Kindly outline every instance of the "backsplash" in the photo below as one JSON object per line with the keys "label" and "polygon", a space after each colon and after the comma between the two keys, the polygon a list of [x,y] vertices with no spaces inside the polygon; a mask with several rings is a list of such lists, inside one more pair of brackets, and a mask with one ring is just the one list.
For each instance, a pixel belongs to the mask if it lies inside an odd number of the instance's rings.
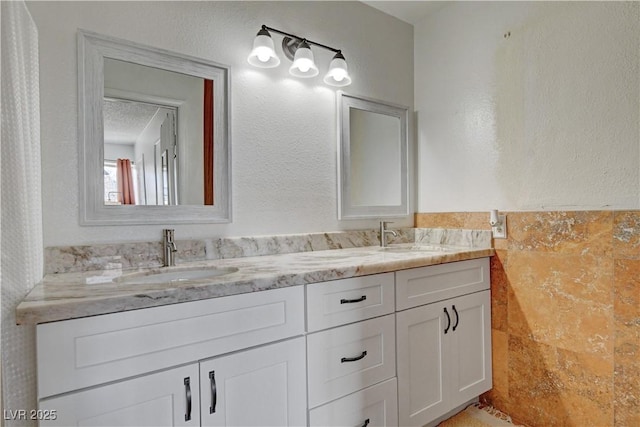
{"label": "backsplash", "polygon": [[[379,232],[375,229],[349,231],[231,238],[216,238],[197,240],[177,240],[177,263],[195,261],[303,252],[379,245]],[[45,274],[56,273],[76,272],[109,269],[129,269],[149,267],[157,267],[162,265],[162,245],[159,238],[157,242],[146,242],[55,247],[45,248]],[[398,237],[389,236],[389,243],[418,243],[487,248],[491,247],[491,232],[479,230],[456,230],[403,228],[396,230]]]}
{"label": "backsplash", "polygon": [[[355,231],[247,237],[229,238],[216,238],[196,240],[176,240],[177,252],[176,263],[203,260],[208,260],[321,250],[375,245],[379,242],[376,230],[360,230]],[[162,244],[159,237],[158,242],[146,242],[59,247],[45,248],[45,273],[75,272],[108,269],[129,269],[143,267],[157,267],[162,265]],[[412,229],[404,229],[399,236],[407,242],[413,239]]]}
{"label": "backsplash", "polygon": [[[640,426],[640,211],[542,211],[538,212],[507,212],[508,240],[494,240],[496,251],[491,263],[493,358],[493,389],[482,398],[512,416],[516,421],[532,426]],[[489,229],[489,212],[416,214],[416,227],[439,227]]]}
{"label": "backsplash", "polygon": [[415,236],[414,239],[415,243],[460,246],[479,248],[492,248],[492,236],[490,231],[484,230],[458,229],[432,228],[416,228],[414,232]]}

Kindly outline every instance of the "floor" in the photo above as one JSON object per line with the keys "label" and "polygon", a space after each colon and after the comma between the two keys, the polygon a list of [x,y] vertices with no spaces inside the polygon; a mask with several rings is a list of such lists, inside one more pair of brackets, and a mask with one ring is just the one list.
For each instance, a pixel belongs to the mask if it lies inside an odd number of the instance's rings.
{"label": "floor", "polygon": [[479,403],[476,403],[471,405],[464,410],[450,418],[440,423],[437,427],[526,427],[512,422],[511,417],[496,409],[490,406]]}

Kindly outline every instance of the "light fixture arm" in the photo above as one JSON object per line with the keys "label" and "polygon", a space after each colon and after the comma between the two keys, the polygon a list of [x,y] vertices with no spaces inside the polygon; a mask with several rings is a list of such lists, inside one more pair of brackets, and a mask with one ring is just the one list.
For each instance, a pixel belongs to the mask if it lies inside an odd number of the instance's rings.
{"label": "light fixture arm", "polygon": [[305,40],[308,44],[313,45],[332,51],[336,53],[341,53],[341,50],[320,43],[289,33],[264,25],[262,25],[261,29],[270,31],[289,37],[289,38],[296,39],[301,42]]}

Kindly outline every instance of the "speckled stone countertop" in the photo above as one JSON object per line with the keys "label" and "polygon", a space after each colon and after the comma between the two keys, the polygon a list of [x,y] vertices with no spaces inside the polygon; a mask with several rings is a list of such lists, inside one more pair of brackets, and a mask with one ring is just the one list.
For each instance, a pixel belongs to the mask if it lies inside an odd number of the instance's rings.
{"label": "speckled stone countertop", "polygon": [[[494,249],[408,243],[382,248],[373,246],[236,258],[197,261],[179,264],[175,267],[162,267],[127,270],[115,269],[46,275],[42,282],[33,289],[15,310],[18,324],[33,324],[64,320],[218,297],[379,273],[485,257],[494,255]],[[238,269],[234,272],[213,278],[149,284],[130,282],[131,278],[173,271],[193,270],[203,268]]]}

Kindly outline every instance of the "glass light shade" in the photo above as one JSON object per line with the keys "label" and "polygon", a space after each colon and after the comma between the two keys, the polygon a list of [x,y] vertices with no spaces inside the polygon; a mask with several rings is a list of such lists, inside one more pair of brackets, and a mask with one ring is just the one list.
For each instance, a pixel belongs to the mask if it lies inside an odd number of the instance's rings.
{"label": "glass light shade", "polygon": [[303,41],[298,48],[295,53],[294,59],[289,71],[291,75],[298,77],[306,78],[313,77],[319,74],[319,71],[314,62],[314,58],[313,53],[307,43]]}
{"label": "glass light shade", "polygon": [[277,66],[280,64],[280,60],[276,54],[273,41],[267,30],[260,30],[254,40],[253,49],[248,57],[248,61],[251,65],[262,68],[272,68]]}
{"label": "glass light shade", "polygon": [[342,87],[351,84],[351,79],[348,73],[348,69],[347,64],[344,58],[341,53],[337,53],[331,61],[328,73],[325,76],[323,80],[326,84],[333,86]]}

